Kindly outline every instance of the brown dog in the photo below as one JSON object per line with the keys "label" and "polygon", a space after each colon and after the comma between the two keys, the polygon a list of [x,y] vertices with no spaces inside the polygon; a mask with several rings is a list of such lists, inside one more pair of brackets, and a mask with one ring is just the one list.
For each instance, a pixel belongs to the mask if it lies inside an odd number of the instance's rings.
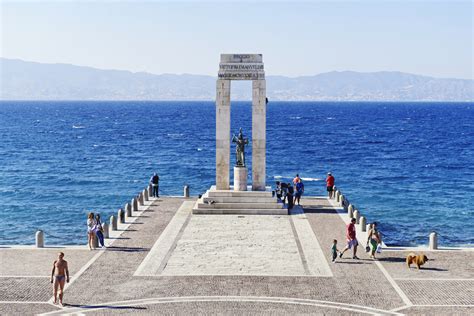
{"label": "brown dog", "polygon": [[417,268],[418,269],[430,259],[426,258],[428,257],[422,253],[419,254],[421,255],[417,255],[413,253],[411,253],[407,255],[406,259],[406,263],[409,268],[410,268],[411,264],[415,264]]}

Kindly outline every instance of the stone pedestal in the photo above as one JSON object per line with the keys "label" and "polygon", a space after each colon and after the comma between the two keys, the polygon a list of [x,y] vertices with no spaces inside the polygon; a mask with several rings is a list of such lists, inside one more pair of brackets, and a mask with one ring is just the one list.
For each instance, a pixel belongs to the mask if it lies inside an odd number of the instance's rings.
{"label": "stone pedestal", "polygon": [[234,191],[247,191],[248,168],[246,167],[235,166],[234,169]]}

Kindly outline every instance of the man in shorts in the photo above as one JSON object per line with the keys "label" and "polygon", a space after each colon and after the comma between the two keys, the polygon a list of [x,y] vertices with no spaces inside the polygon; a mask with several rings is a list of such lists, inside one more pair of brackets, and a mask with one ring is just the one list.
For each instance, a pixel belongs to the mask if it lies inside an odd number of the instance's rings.
{"label": "man in shorts", "polygon": [[328,196],[331,200],[333,197],[333,189],[335,181],[335,179],[332,175],[330,171],[329,173],[328,171],[326,180]]}
{"label": "man in shorts", "polygon": [[346,232],[347,246],[340,252],[339,256],[341,259],[344,253],[346,250],[353,248],[353,259],[359,259],[356,255],[357,250],[358,242],[356,238],[356,230],[355,226],[356,220],[355,218],[352,218],[350,223],[348,224],[346,228]]}
{"label": "man in shorts", "polygon": [[53,266],[52,271],[51,278],[50,280],[53,285],[53,290],[54,304],[57,304],[57,297],[59,292],[59,302],[60,306],[63,306],[63,293],[65,282],[69,283],[69,276],[68,265],[67,261],[63,260],[64,254],[63,252],[58,252],[58,259],[53,262]]}

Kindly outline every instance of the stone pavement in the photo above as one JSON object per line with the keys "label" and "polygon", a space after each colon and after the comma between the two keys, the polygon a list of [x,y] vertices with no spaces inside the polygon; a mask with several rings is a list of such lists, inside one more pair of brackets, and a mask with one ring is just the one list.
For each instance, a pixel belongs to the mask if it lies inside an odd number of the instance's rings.
{"label": "stone pavement", "polygon": [[[304,213],[297,206],[292,216],[279,218],[270,216],[266,220],[249,216],[210,219],[207,229],[204,215],[188,215],[180,220],[174,217],[185,202],[195,200],[169,197],[153,201],[128,227],[105,251],[88,251],[76,248],[63,250],[74,272],[72,282],[65,291],[66,308],[61,309],[49,303],[51,292],[48,274],[57,249],[0,249],[1,266],[0,289],[0,315],[7,315],[49,313],[131,314],[307,314],[348,315],[371,314],[474,314],[474,252],[470,250],[445,250],[425,252],[431,260],[419,271],[407,268],[404,263],[406,254],[411,251],[384,250],[378,261],[373,261],[360,249],[359,254],[360,260],[353,260],[347,251],[344,258],[333,264],[327,259],[333,238],[339,240],[339,249],[344,247],[344,222],[336,208],[325,199],[303,199]],[[241,258],[246,256],[273,272],[268,273],[252,264],[239,273],[235,271],[246,263]],[[328,267],[330,275],[319,276],[305,267]],[[270,243],[266,250],[263,242],[248,243],[255,238]],[[312,240],[317,242],[313,253],[307,243]],[[224,267],[225,271],[212,273],[212,269],[219,266]],[[215,262],[205,263],[210,255]],[[246,230],[253,231],[253,235],[245,235]],[[194,240],[203,234],[203,240]],[[254,245],[256,249],[244,251]],[[158,257],[148,257],[155,252]],[[284,264],[288,264],[286,274]]]}

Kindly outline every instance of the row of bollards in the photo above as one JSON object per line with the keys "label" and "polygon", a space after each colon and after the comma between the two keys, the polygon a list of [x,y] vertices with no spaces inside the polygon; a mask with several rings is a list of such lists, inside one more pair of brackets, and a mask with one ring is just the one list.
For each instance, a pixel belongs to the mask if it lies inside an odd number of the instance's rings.
{"label": "row of bollards", "polygon": [[[335,192],[333,197],[337,203],[344,208],[347,212],[349,218],[356,218],[356,224],[360,225],[361,231],[366,233],[368,229],[367,219],[363,216],[361,216],[360,211],[356,209],[354,205],[350,203],[348,199],[343,195],[341,191],[334,186],[334,190]],[[429,249],[434,250],[438,249],[438,235],[435,231],[429,234]]]}
{"label": "row of bollards", "polygon": [[[150,198],[153,194],[153,188],[150,183],[146,188],[142,190],[139,194],[130,201],[130,203],[125,203],[124,208],[120,208],[117,212],[117,216],[112,215],[109,219],[109,223],[102,223],[103,232],[104,238],[110,238],[110,231],[117,231],[118,227],[118,223],[122,224],[126,223],[127,219],[133,216],[134,213],[139,211],[139,206],[144,206],[146,202],[150,201]],[[38,230],[35,235],[35,244],[36,248],[44,248],[44,233],[42,230]],[[183,197],[189,198],[190,194],[190,190],[189,185],[185,185],[183,191]],[[96,248],[98,242],[97,238],[95,238]]]}

